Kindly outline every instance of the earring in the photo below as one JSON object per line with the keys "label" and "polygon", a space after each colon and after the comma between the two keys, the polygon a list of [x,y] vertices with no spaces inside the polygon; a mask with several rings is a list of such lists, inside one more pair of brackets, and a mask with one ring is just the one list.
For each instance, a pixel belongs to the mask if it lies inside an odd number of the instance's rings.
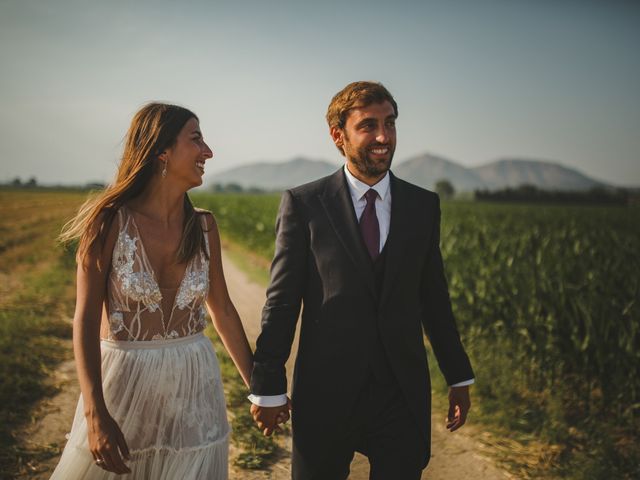
{"label": "earring", "polygon": [[166,178],[167,172],[167,164],[168,163],[164,162],[164,166],[162,172],[161,171],[162,178]]}

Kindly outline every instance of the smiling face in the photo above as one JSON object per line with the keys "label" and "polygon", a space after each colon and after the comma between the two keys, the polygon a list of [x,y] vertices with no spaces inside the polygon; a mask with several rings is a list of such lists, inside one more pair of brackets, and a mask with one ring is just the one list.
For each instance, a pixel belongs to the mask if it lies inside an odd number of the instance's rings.
{"label": "smiling face", "polygon": [[204,169],[206,160],[214,156],[209,146],[204,142],[197,118],[191,118],[185,124],[178,135],[175,144],[163,152],[160,156],[160,160],[166,163],[167,177],[177,182],[184,183],[187,189],[201,185],[203,181]]}
{"label": "smiling face", "polygon": [[394,108],[390,102],[385,101],[381,103],[373,103],[364,107],[355,107],[349,110],[344,129],[337,126],[331,128],[330,133],[336,145],[344,154],[347,160],[347,166],[352,174],[362,181],[370,185],[377,183],[382,178],[390,168],[396,145],[396,130],[395,126],[396,116]]}

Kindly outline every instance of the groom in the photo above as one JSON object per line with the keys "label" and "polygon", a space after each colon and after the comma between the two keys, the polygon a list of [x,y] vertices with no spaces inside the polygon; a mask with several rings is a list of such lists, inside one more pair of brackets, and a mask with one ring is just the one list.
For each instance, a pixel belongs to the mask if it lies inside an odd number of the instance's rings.
{"label": "groom", "polygon": [[262,320],[262,331],[257,341],[251,384],[252,415],[266,435],[271,433],[288,413],[285,363],[289,356],[299,312],[303,303],[301,333],[294,374],[292,397],[293,447],[292,473],[293,479],[346,479],[355,450],[369,457],[372,479],[419,479],[430,458],[430,383],[422,329],[429,338],[440,368],[450,386],[447,429],[453,431],[464,424],[470,406],[469,387],[475,377],[460,340],[453,318],[439,245],[440,209],[437,195],[395,177],[389,170],[396,145],[397,103],[381,83],[354,82],[334,96],[326,114],[332,139],[346,160],[345,166],[330,176],[284,192],[276,224],[276,247]]}

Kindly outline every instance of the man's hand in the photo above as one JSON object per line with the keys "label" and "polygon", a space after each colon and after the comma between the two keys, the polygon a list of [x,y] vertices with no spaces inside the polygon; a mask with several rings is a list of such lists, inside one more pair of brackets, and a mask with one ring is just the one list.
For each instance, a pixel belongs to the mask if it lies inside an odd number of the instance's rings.
{"label": "man's hand", "polygon": [[466,421],[467,415],[471,405],[469,391],[469,386],[462,386],[458,387],[450,387],[448,396],[449,400],[449,409],[447,419],[446,428],[452,432],[463,426]]}
{"label": "man's hand", "polygon": [[261,407],[252,403],[250,411],[259,428],[265,436],[270,436],[275,431],[281,431],[279,424],[285,423],[290,417],[289,412],[291,408],[291,403],[289,398],[287,396],[287,403],[283,405],[274,407]]}

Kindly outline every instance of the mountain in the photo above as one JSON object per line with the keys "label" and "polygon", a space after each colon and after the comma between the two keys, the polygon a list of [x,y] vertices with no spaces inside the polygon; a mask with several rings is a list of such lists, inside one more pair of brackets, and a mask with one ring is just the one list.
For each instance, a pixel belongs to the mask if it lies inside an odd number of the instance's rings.
{"label": "mountain", "polygon": [[206,178],[205,185],[220,184],[224,185],[234,183],[246,188],[256,187],[266,190],[282,190],[306,183],[328,175],[336,171],[340,166],[321,160],[312,160],[299,157],[286,162],[276,163],[262,162],[238,167],[215,174]]}
{"label": "mountain", "polygon": [[427,189],[434,190],[436,182],[446,179],[453,185],[456,191],[471,191],[478,189],[485,188],[486,185],[483,179],[475,172],[454,162],[447,159],[429,154],[426,154],[414,157],[393,166],[393,171],[398,177]]}
{"label": "mountain", "polygon": [[[457,192],[472,191],[478,189],[496,190],[526,184],[533,185],[541,189],[558,190],[587,190],[594,187],[607,187],[607,184],[591,178],[574,169],[553,162],[536,160],[504,159],[473,168],[468,168],[448,159],[426,153],[393,164],[393,171],[398,177],[428,189],[433,190],[437,181],[446,179],[451,182]],[[257,187],[266,190],[282,190],[306,183],[333,173],[340,167],[336,164],[321,160],[312,160],[300,157],[281,163],[256,163],[235,168],[209,176],[205,182],[205,188],[215,184],[235,183],[245,188]]]}
{"label": "mountain", "polygon": [[514,159],[504,159],[471,169],[484,181],[489,189],[501,189],[507,187],[516,187],[523,184],[533,185],[541,189],[556,190],[586,190],[596,187],[606,187],[605,183],[593,179],[574,169],[565,167],[557,163],[547,161]]}

